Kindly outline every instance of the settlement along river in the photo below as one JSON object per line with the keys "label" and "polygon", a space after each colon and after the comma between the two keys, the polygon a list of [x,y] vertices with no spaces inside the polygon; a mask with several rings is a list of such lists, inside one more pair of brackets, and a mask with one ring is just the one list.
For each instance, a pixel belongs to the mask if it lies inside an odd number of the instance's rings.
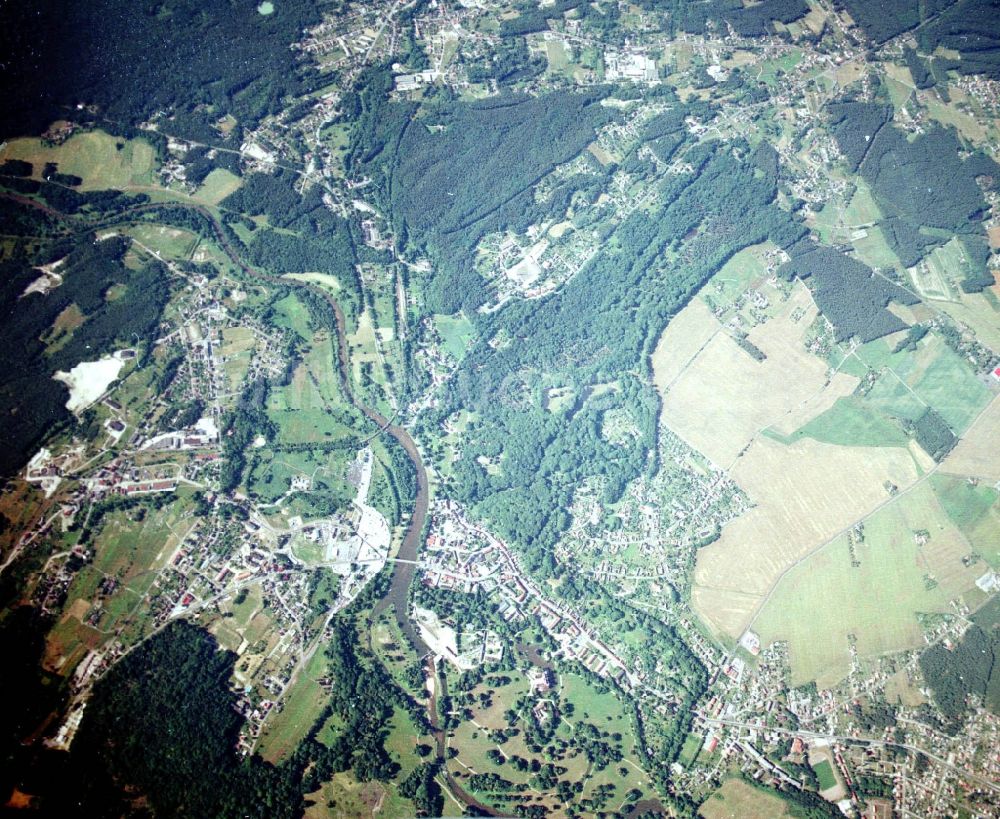
{"label": "settlement along river", "polygon": [[[343,387],[353,405],[382,430],[392,436],[406,452],[414,467],[417,480],[417,490],[412,513],[397,556],[401,560],[394,562],[389,591],[373,610],[373,621],[391,604],[400,630],[420,657],[425,658],[425,671],[436,683],[429,700],[428,717],[436,743],[437,756],[449,791],[458,800],[481,815],[498,816],[494,809],[481,803],[465,791],[454,779],[446,767],[446,736],[437,712],[437,691],[445,692],[445,679],[437,674],[427,646],[421,638],[409,615],[408,604],[409,589],[415,572],[421,537],[428,512],[429,497],[427,475],[419,452],[413,439],[403,427],[391,423],[377,411],[361,402],[352,389],[345,317],[339,303],[327,292],[313,285],[298,284],[325,300],[334,312],[336,322],[338,367]],[[198,206],[189,206],[204,216],[211,224],[217,240],[230,258],[245,274],[288,285],[292,282],[262,273],[245,263],[235,251],[221,227],[210,212]]]}

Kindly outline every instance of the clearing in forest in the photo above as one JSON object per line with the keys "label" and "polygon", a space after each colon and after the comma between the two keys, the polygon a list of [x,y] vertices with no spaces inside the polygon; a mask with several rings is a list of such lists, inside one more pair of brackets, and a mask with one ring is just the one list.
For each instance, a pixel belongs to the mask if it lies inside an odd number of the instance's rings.
{"label": "clearing in forest", "polygon": [[16,158],[33,164],[33,178],[40,179],[46,163],[56,163],[59,173],[78,176],[83,180],[79,190],[123,189],[133,186],[150,186],[154,184],[153,173],[157,163],[154,147],[144,140],[119,138],[100,131],[75,134],[59,146],[47,145],[37,138],[23,138],[10,140],[0,152],[0,162]]}

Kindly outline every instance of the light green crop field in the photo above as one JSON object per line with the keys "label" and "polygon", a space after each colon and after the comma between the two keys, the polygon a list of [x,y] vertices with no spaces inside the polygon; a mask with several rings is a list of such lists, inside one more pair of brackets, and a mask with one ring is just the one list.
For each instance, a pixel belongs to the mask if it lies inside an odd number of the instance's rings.
{"label": "light green crop field", "polygon": [[910,385],[918,395],[938,412],[957,434],[961,434],[989,402],[992,396],[989,390],[976,376],[965,361],[945,345],[943,341],[935,337],[931,340],[934,347],[933,357],[915,382]]}
{"label": "light green crop field", "polygon": [[78,176],[84,180],[80,190],[122,189],[154,185],[153,172],[157,165],[155,151],[149,143],[141,139],[126,140],[100,131],[75,134],[59,146],[46,146],[40,139],[26,138],[10,140],[0,153],[0,160],[19,159],[33,163],[34,178],[40,179],[45,164],[51,162],[58,164],[58,172]]}
{"label": "light green crop field", "polygon": [[225,168],[215,168],[207,176],[198,190],[194,193],[193,198],[209,205],[216,205],[239,188],[242,184],[242,179]]}
{"label": "light green crop field", "polygon": [[795,433],[793,437],[810,437],[821,442],[846,446],[866,446],[877,447],[906,445],[907,437],[899,426],[885,417],[872,406],[854,395],[838,399],[830,409],[810,421]]}
{"label": "light green crop field", "polygon": [[825,759],[813,767],[819,782],[820,791],[837,786],[837,780],[831,765],[829,761]]}
{"label": "light green crop field", "polygon": [[699,809],[699,815],[707,819],[778,819],[789,815],[786,809],[786,803],[779,797],[760,788],[755,787],[739,779],[734,778],[726,781]]}
{"label": "light green crop field", "polygon": [[981,483],[973,486],[967,478],[938,474],[931,477],[931,484],[943,508],[950,519],[966,537],[972,550],[979,554],[994,568],[1000,567],[1000,542],[997,537],[1000,527],[1000,495],[995,488]]}
{"label": "light green crop field", "polygon": [[[765,642],[789,640],[793,686],[815,679],[820,686],[836,684],[851,669],[847,634],[856,635],[858,653],[864,657],[920,646],[922,639],[916,613],[947,611],[948,601],[970,589],[981,570],[965,567],[960,560],[969,553],[966,541],[947,516],[929,485],[923,483],[864,521],[864,542],[854,546],[859,567],[853,567],[847,535],[841,536],[791,570],[778,585],[754,626]],[[923,530],[931,535],[928,544],[918,547],[914,533]]]}
{"label": "light green crop field", "polygon": [[989,402],[991,394],[964,360],[949,348],[942,338],[932,333],[920,342],[915,352],[908,351],[892,352],[887,341],[882,338],[864,345],[857,350],[857,356],[874,369],[886,369],[864,400],[887,415],[914,420],[929,406],[936,410],[956,433],[961,434]]}
{"label": "light green crop field", "polygon": [[890,371],[882,374],[865,397],[865,401],[884,414],[902,419],[915,420],[921,416],[926,408],[926,404],[909,389],[906,384],[901,381]]}
{"label": "light green crop field", "polygon": [[448,354],[457,360],[463,358],[467,347],[476,334],[472,324],[463,314],[452,315],[434,315],[434,322],[442,340],[442,345]]}
{"label": "light green crop field", "polygon": [[260,739],[258,750],[265,759],[272,762],[278,762],[293,751],[319,717],[327,698],[317,680],[327,672],[327,661],[322,650],[318,650],[297,677],[287,694],[282,711],[270,716]]}

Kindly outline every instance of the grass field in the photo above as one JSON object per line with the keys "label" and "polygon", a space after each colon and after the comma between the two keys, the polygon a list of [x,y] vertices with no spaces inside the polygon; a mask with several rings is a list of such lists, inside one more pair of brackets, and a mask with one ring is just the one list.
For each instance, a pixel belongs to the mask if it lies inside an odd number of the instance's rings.
{"label": "grass field", "polygon": [[307,665],[298,675],[294,683],[287,692],[282,710],[270,716],[261,735],[258,747],[260,754],[269,761],[277,763],[295,749],[318,718],[328,698],[317,681],[327,672],[327,661],[322,650],[317,650]]}
{"label": "grass field", "polygon": [[311,341],[313,336],[310,317],[308,310],[297,298],[293,293],[274,303],[274,313],[273,324],[291,330],[297,334],[305,341]]}
{"label": "grass field", "polygon": [[199,237],[188,231],[168,226],[140,224],[129,227],[125,232],[137,240],[145,248],[160,254],[161,258],[174,259],[188,259],[198,242]]}
{"label": "grass field", "polygon": [[309,273],[288,273],[284,274],[283,278],[315,284],[324,289],[336,294],[342,289],[340,283],[333,275],[323,273],[311,272]]}
{"label": "grass field", "polygon": [[935,305],[955,320],[969,325],[974,331],[979,341],[996,352],[1000,352],[1000,311],[996,306],[996,298],[992,289],[980,293],[960,294],[960,303],[943,303]]}
{"label": "grass field", "polygon": [[461,360],[464,356],[467,348],[476,335],[473,325],[462,313],[452,316],[439,314],[434,316],[434,322],[442,341],[442,345],[446,352],[457,360]]}
{"label": "grass field", "polygon": [[739,779],[729,779],[699,808],[699,815],[707,819],[779,819],[788,815],[785,802],[779,797],[760,788],[751,785]]}
{"label": "grass field", "polygon": [[919,416],[927,405],[933,407],[959,435],[990,401],[991,393],[965,361],[949,348],[939,335],[932,333],[919,343],[915,352],[903,351],[893,354],[884,338],[864,345],[857,350],[857,355],[872,368],[887,368],[865,399],[888,414],[911,419]]}
{"label": "grass field", "polygon": [[885,447],[890,446],[906,446],[907,438],[900,427],[883,416],[855,396],[840,397],[831,408],[807,423],[794,434],[799,437],[809,437],[821,442],[846,446]]}
{"label": "grass field", "polygon": [[125,140],[100,131],[75,134],[60,146],[45,146],[40,139],[28,138],[10,140],[0,152],[0,161],[16,158],[33,163],[34,177],[39,180],[45,163],[57,163],[59,172],[79,176],[84,180],[80,190],[123,189],[132,186],[150,186],[154,184],[153,172],[157,164],[153,147],[143,139]]}
{"label": "grass field", "polygon": [[766,275],[767,269],[764,254],[775,247],[770,243],[764,243],[743,249],[734,255],[709,281],[702,289],[699,294],[702,299],[710,300],[712,304],[725,308],[737,299],[752,283]]}
{"label": "grass field", "polygon": [[[843,535],[796,566],[781,580],[753,626],[765,642],[788,640],[793,686],[815,679],[820,686],[832,685],[844,677],[850,670],[848,634],[855,635],[858,654],[865,658],[924,644],[916,613],[947,611],[949,601],[969,590],[981,570],[965,567],[960,560],[969,553],[966,541],[950,520],[926,482],[864,520],[864,541],[853,546],[858,566],[853,566],[848,537]],[[923,530],[931,536],[927,544],[919,547],[914,533]]]}
{"label": "grass field", "polygon": [[866,235],[853,240],[852,243],[860,259],[874,269],[887,269],[900,267],[899,259],[889,245],[881,228],[877,226],[865,227]]}
{"label": "grass field", "polygon": [[216,205],[239,188],[242,183],[242,179],[225,168],[215,168],[208,175],[192,197],[197,200],[209,205]]}
{"label": "grass field", "polygon": [[832,767],[829,761],[825,759],[813,767],[819,783],[819,789],[823,791],[836,786],[837,780]]}

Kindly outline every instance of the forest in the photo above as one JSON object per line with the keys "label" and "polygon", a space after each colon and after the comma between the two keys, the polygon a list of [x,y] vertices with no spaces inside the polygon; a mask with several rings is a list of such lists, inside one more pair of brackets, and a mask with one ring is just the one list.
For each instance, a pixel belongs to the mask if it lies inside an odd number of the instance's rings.
{"label": "forest", "polygon": [[778,268],[777,274],[787,279],[796,277],[807,282],[822,313],[834,325],[836,340],[842,341],[855,336],[865,343],[905,328],[906,324],[886,308],[890,301],[906,305],[915,304],[920,300],[908,291],[873,272],[867,265],[832,248],[814,245]]}
{"label": "forest", "polygon": [[803,0],[764,0],[747,5],[740,0],[707,0],[703,2],[693,3],[688,0],[643,0],[638,4],[644,8],[668,13],[673,33],[684,32],[694,34],[704,34],[710,29],[718,30],[725,25],[731,26],[738,35],[755,37],[773,33],[775,21],[787,24],[796,20],[809,12],[809,5]]}
{"label": "forest", "polygon": [[100,116],[120,123],[137,124],[159,111],[177,108],[191,113],[199,105],[213,106],[213,122],[229,111],[246,127],[252,127],[263,115],[280,112],[287,97],[310,91],[315,77],[290,48],[305,28],[321,21],[317,0],[282,0],[272,15],[260,15],[252,2],[237,4],[224,0],[99,0],[69,4],[55,0],[0,4],[0,25],[6,53],[19,55],[0,74],[0,106],[4,111],[3,136],[38,134],[79,103],[98,106]]}
{"label": "forest", "polygon": [[[957,730],[969,709],[969,696],[975,696],[980,703],[988,705],[996,713],[1000,704],[996,700],[996,693],[1000,688],[1000,664],[997,659],[1000,643],[995,633],[991,635],[977,625],[972,625],[966,632],[961,641],[953,650],[949,650],[939,643],[929,648],[920,656],[920,668],[934,695],[934,699],[944,717],[951,722],[953,730]],[[993,697],[988,699],[987,692],[992,689]]]}
{"label": "forest", "polygon": [[554,93],[535,98],[508,94],[476,103],[442,103],[412,122],[397,105],[369,98],[373,118],[381,124],[356,127],[352,156],[357,157],[354,171],[384,179],[388,194],[385,207],[392,212],[397,229],[415,245],[431,252],[444,270],[431,285],[430,309],[451,314],[460,308],[475,309],[487,299],[484,283],[474,268],[475,247],[484,234],[509,228],[523,231],[549,209],[535,207],[532,186],[557,165],[575,157],[595,138],[595,128],[609,119],[609,110],[599,105],[600,95]]}
{"label": "forest", "polygon": [[921,53],[930,54],[940,47],[958,51],[962,57],[956,60],[937,58],[945,67],[966,74],[983,74],[993,79],[1000,79],[1000,21],[994,0],[927,0],[917,3],[906,0],[886,0],[875,4],[867,0],[839,0],[839,4],[847,10],[852,18],[877,45],[894,37],[917,28],[916,35]]}
{"label": "forest", "polygon": [[185,621],[177,621],[133,651],[96,684],[75,742],[63,789],[51,791],[47,804],[73,800],[72,814],[79,815],[78,802],[92,816],[122,815],[138,789],[158,815],[201,817],[210,816],[291,817],[298,815],[303,804],[299,784],[301,773],[294,761],[277,768],[254,756],[242,761],[234,747],[242,719],[236,709],[236,696],[228,686],[236,655],[220,651],[214,639],[202,629]]}
{"label": "forest", "polygon": [[252,231],[252,240],[246,248],[235,234],[228,236],[231,242],[244,250],[252,264],[279,275],[289,272],[321,272],[334,276],[341,285],[345,302],[356,307],[360,305],[360,282],[356,273],[357,252],[348,221],[334,214],[322,201],[323,189],[315,185],[303,194],[295,189],[296,175],[279,169],[275,174],[254,173],[247,176],[242,186],[223,201],[222,206],[235,213],[267,216],[269,227],[259,227],[250,219],[227,215],[227,224],[237,220]]}

